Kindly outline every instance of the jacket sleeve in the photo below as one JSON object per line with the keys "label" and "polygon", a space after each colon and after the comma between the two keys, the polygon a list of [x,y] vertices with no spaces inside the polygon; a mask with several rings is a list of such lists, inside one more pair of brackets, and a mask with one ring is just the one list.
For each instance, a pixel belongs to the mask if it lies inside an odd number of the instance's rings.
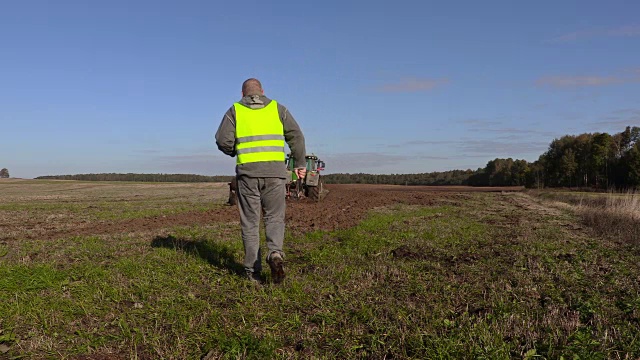
{"label": "jacket sleeve", "polygon": [[296,121],[285,106],[278,104],[280,108],[279,111],[281,119],[283,124],[285,140],[289,146],[292,155],[295,160],[295,167],[297,168],[306,167],[306,162],[305,155],[306,157],[305,139],[301,129]]}
{"label": "jacket sleeve", "polygon": [[236,157],[235,144],[235,110],[232,106],[226,113],[223,118],[215,135],[216,143],[219,150],[223,152],[223,153],[232,157]]}

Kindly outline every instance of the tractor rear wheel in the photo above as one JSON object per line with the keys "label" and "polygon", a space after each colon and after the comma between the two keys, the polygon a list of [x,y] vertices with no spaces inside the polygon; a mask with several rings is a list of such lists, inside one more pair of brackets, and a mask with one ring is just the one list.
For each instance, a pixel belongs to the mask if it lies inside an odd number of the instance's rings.
{"label": "tractor rear wheel", "polygon": [[323,183],[322,179],[319,179],[318,184],[317,186],[308,187],[308,192],[307,197],[314,201],[320,201],[323,188]]}

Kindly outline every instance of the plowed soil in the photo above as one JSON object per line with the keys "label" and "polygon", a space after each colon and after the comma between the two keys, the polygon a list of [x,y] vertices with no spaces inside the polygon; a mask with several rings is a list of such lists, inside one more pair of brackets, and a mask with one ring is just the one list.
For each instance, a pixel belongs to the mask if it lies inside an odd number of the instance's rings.
{"label": "plowed soil", "polygon": [[[370,210],[396,204],[417,205],[432,205],[436,202],[445,202],[454,203],[462,201],[468,197],[470,192],[482,192],[521,191],[518,187],[490,188],[479,188],[455,186],[448,187],[375,185],[327,185],[328,192],[320,202],[313,202],[307,199],[288,201],[286,221],[289,230],[298,233],[303,233],[316,230],[331,230],[347,228],[355,225],[361,221]],[[65,237],[150,231],[177,226],[239,221],[238,209],[234,206],[227,206],[211,210],[187,212],[177,214],[115,221],[104,221],[87,224],[81,224],[72,229],[47,231],[25,236],[29,238],[52,239]]]}

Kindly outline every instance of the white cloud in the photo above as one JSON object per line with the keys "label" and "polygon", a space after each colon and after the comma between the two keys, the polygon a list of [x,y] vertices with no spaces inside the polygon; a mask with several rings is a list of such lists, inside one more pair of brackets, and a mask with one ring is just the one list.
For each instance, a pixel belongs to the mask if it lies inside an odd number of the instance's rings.
{"label": "white cloud", "polygon": [[436,145],[449,144],[454,143],[453,141],[445,140],[412,140],[404,143],[404,145]]}
{"label": "white cloud", "polygon": [[321,156],[321,159],[325,161],[329,170],[333,173],[338,172],[346,172],[350,173],[359,172],[374,172],[378,169],[404,162],[415,157],[406,155],[396,155],[371,152],[363,152],[361,153],[328,154],[325,156]]}
{"label": "white cloud", "polygon": [[548,147],[550,141],[513,142],[489,140],[469,140],[461,143],[461,148],[465,153],[480,154],[485,154],[500,157],[506,157],[517,158],[527,154],[537,153],[542,154]]}
{"label": "white cloud", "polygon": [[[597,75],[560,75],[544,76],[535,80],[535,84],[538,86],[560,88],[600,87],[618,84],[633,83],[640,82],[640,68],[633,68],[631,69],[623,69],[616,72],[616,74],[607,76]],[[588,95],[588,97],[593,98],[593,95]]]}
{"label": "white cloud", "polygon": [[553,133],[546,131],[529,129],[509,128],[470,128],[469,131],[476,132],[486,132],[503,134],[510,135],[531,135],[533,134],[547,136],[552,136]]}
{"label": "white cloud", "polygon": [[629,26],[624,26],[617,28],[609,29],[604,33],[608,36],[627,37],[636,36],[640,36],[640,25],[627,25]]}
{"label": "white cloud", "polygon": [[448,78],[437,79],[415,78],[406,78],[394,83],[390,83],[379,86],[375,88],[376,91],[385,93],[402,92],[415,92],[428,91],[446,85],[450,82]]}
{"label": "white cloud", "polygon": [[157,156],[152,157],[141,166],[142,170],[156,172],[179,173],[214,175],[231,175],[235,173],[235,159],[221,155],[194,153],[193,154],[185,153],[186,154]]}
{"label": "white cloud", "polygon": [[599,131],[614,130],[612,131],[619,132],[628,126],[640,126],[640,109],[627,108],[629,109],[621,109],[613,111],[608,115],[605,116],[600,120],[590,123],[592,129]]}
{"label": "white cloud", "polygon": [[488,120],[480,119],[465,119],[467,120],[463,120],[460,122],[467,125],[486,126],[500,125],[502,123],[499,121]]}
{"label": "white cloud", "polygon": [[607,77],[599,76],[545,76],[536,80],[536,85],[541,86],[549,86],[558,88],[569,87],[579,87],[602,86],[621,83],[629,81],[628,79],[612,76]]}
{"label": "white cloud", "polygon": [[640,25],[628,25],[612,28],[599,28],[572,32],[561,35],[548,40],[549,43],[566,43],[573,42],[584,39],[614,37],[631,37],[640,36]]}

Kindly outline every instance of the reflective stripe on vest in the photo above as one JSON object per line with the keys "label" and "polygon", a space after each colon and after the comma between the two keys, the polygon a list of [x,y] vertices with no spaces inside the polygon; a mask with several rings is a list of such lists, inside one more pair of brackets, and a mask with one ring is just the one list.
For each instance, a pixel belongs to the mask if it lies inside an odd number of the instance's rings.
{"label": "reflective stripe on vest", "polygon": [[285,162],[285,142],[283,126],[279,116],[277,102],[273,99],[268,105],[260,109],[251,109],[239,103],[234,104],[236,115],[236,142],[237,164],[242,164],[254,162],[277,161]]}

